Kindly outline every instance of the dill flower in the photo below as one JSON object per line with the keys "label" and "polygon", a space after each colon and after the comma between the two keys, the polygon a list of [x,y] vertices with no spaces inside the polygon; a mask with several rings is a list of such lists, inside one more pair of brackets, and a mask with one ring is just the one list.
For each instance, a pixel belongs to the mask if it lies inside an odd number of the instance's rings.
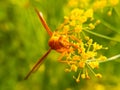
{"label": "dill flower", "polygon": [[95,0],[97,1],[93,2],[93,8],[94,10],[103,9],[105,6],[106,8],[107,3],[107,0]]}
{"label": "dill flower", "polygon": [[[99,68],[101,66],[99,66],[101,62],[105,62],[107,60],[111,60],[111,58],[108,59],[107,58],[107,57],[99,53],[99,50],[103,49],[107,49],[101,45],[97,42],[96,42],[89,36],[86,35],[86,30],[89,34],[89,32],[94,33],[93,29],[94,30],[96,29],[96,25],[100,24],[101,21],[94,18],[94,15],[98,10],[103,11],[104,8],[108,7],[110,8],[118,4],[119,0],[111,1],[113,0],[74,0],[70,0],[68,4],[68,5],[70,9],[68,16],[64,16],[64,20],[62,24],[56,29],[58,30],[54,32],[50,40],[48,41],[52,42],[50,46],[54,47],[51,49],[53,49],[61,53],[61,57],[60,55],[59,60],[62,64],[63,63],[67,65],[66,69],[65,67],[65,72],[73,72],[77,73],[77,76],[74,76],[73,74],[73,78],[77,81],[75,82],[80,82],[80,79],[90,79],[91,77],[89,74],[89,72],[93,72],[92,73],[95,77],[102,78],[102,76],[100,73],[96,73],[94,70]],[[111,12],[107,13],[110,15],[113,13]],[[120,57],[119,55],[117,56],[112,58]],[[83,7],[84,4],[87,7]],[[54,41],[53,39],[54,37]]]}
{"label": "dill flower", "polygon": [[[95,1],[89,0],[70,0],[68,4],[69,8],[70,8],[68,16],[64,16],[64,22],[57,28],[57,32],[55,32],[55,37],[53,33],[53,35],[54,39],[56,36],[56,40],[58,40],[53,42],[57,42],[58,45],[59,46],[63,48],[59,50],[55,50],[61,53],[61,55],[59,59],[60,62],[65,64],[68,66],[65,68],[65,72],[73,72],[77,73],[77,76],[74,76],[73,74],[73,78],[77,81],[75,82],[80,82],[80,79],[90,79],[91,77],[88,72],[92,72],[95,77],[102,78],[102,76],[100,73],[96,73],[94,70],[99,68],[100,67],[99,64],[107,60],[107,57],[103,55],[101,55],[98,51],[102,49],[107,49],[101,45],[97,42],[96,42],[89,36],[86,35],[86,31],[89,32],[93,32],[95,31],[92,31],[96,29],[96,25],[100,24],[101,21],[94,18],[94,15],[98,10],[103,11],[104,8],[108,7],[110,8],[118,4],[119,0],[111,1],[113,0],[93,0]],[[109,12],[109,15],[113,13],[111,12]],[[83,7],[84,4],[87,7]],[[61,38],[57,38],[58,35]],[[60,48],[58,47],[55,49]],[[108,59],[111,60],[111,59],[112,58]]]}
{"label": "dill flower", "polygon": [[109,0],[110,5],[113,6],[117,5],[119,2],[119,0]]}
{"label": "dill flower", "polygon": [[68,7],[72,7],[72,8],[76,7],[85,8],[83,7],[88,7],[89,3],[90,0],[69,0],[68,4],[67,5]]}
{"label": "dill flower", "polygon": [[[104,49],[104,47],[96,42],[91,38],[88,36],[83,34],[84,30],[88,30],[95,29],[95,25],[99,24],[100,22],[100,20],[95,21],[93,25],[93,21],[88,21],[91,19],[89,18],[94,18],[93,14],[94,14],[93,10],[91,9],[87,10],[76,8],[72,10],[69,16],[65,16],[64,19],[65,19],[63,23],[61,25],[57,30],[58,30],[57,34],[62,36],[66,37],[67,41],[66,44],[63,44],[66,42],[62,42],[62,43],[62,45],[69,45],[68,49],[63,52],[65,53],[62,53],[59,59],[60,62],[65,64],[67,65],[67,69],[66,67],[65,72],[73,72],[78,73],[78,76],[73,76],[73,78],[77,81],[75,82],[80,82],[80,78],[85,79],[90,79],[91,76],[89,76],[89,71],[91,71],[95,77],[97,77],[101,78],[103,76],[100,74],[96,74],[94,71],[94,69],[98,69],[99,67],[99,62],[104,60],[107,59],[105,56],[99,54],[98,51],[102,49]],[[84,16],[84,20],[83,18]]]}
{"label": "dill flower", "polygon": [[[77,73],[77,76],[74,76],[73,74],[73,78],[77,81],[75,82],[80,82],[80,79],[90,79],[91,77],[89,74],[90,70],[92,72],[95,77],[102,78],[102,76],[100,73],[96,73],[95,74],[94,69],[98,69],[101,62],[105,62],[105,60],[109,60],[109,61],[117,58],[120,57],[120,55],[117,55],[111,58],[107,59],[107,57],[103,55],[99,54],[99,52],[98,51],[102,49],[107,49],[93,40],[90,36],[87,36],[85,32],[90,32],[92,33],[94,31],[89,31],[96,29],[96,25],[100,24],[100,20],[96,20],[94,17],[94,13],[99,9],[101,9],[102,11],[103,8],[111,6],[112,7],[118,4],[119,0],[111,1],[113,0],[97,0],[93,1],[91,6],[89,6],[91,0],[78,0],[74,1],[75,0],[70,0],[70,3],[68,4],[72,5],[72,1],[73,2],[73,6],[79,6],[79,3],[77,2],[82,2],[80,5],[80,7],[74,8],[73,8],[68,16],[64,16],[64,21],[57,29],[57,30],[52,33],[49,29],[49,28],[46,24],[46,23],[42,17],[43,16],[39,16],[42,23],[48,32],[49,35],[51,36],[49,40],[49,44],[50,48],[48,51],[40,60],[43,60],[49,53],[52,49],[57,51],[57,52],[61,53],[61,56],[59,57],[59,61],[67,65],[67,68],[65,68],[65,72],[73,72]],[[28,77],[34,69],[34,66],[33,69],[28,74],[25,79],[28,78]],[[112,10],[108,12],[108,16],[112,14]],[[86,4],[87,6],[88,7],[84,8],[81,6],[83,5]],[[39,61],[35,66],[39,64]],[[107,3],[108,1],[109,3],[109,4]],[[81,7],[83,8],[80,8]]]}
{"label": "dill flower", "polygon": [[[68,9],[71,8],[69,9],[73,8],[71,9],[76,8],[87,9],[86,14],[87,15],[90,17],[92,14],[91,15],[88,13],[93,12],[99,11],[103,12],[104,10],[104,8],[110,8],[108,9],[114,8],[117,4],[118,6],[119,0],[69,0],[67,6]],[[111,9],[109,12],[108,10],[108,14],[110,17],[112,13]]]}

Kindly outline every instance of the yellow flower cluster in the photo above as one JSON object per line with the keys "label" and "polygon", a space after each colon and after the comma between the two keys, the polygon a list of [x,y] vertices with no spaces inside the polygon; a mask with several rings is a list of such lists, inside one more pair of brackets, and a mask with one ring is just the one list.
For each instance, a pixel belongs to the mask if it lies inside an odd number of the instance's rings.
{"label": "yellow flower cluster", "polygon": [[69,0],[68,5],[68,7],[74,8],[76,7],[85,8],[83,7],[88,7],[89,5],[90,0]]}
{"label": "yellow flower cluster", "polygon": [[119,2],[119,0],[69,0],[68,5],[70,7],[74,7],[72,8],[78,7],[83,8],[87,7],[87,8],[91,6],[92,7],[96,7],[97,9],[100,8],[98,9],[103,8],[107,6],[114,6],[118,4]]}
{"label": "yellow flower cluster", "polygon": [[74,8],[78,7],[84,9],[82,8],[86,9],[91,8],[95,11],[101,10],[102,12],[104,8],[109,8],[108,15],[111,15],[112,13],[112,8],[117,5],[118,5],[119,1],[120,0],[69,0],[68,5],[66,5],[70,8]]}
{"label": "yellow flower cluster", "polygon": [[90,79],[89,72],[90,71],[95,75],[93,76],[97,77],[101,78],[103,76],[99,73],[95,73],[94,70],[99,68],[99,62],[107,59],[105,56],[101,55],[99,55],[98,50],[104,49],[104,47],[96,42],[92,41],[94,40],[89,37],[90,36],[85,35],[84,29],[85,30],[90,30],[95,29],[95,26],[101,22],[99,20],[95,21],[93,15],[93,9],[83,10],[85,9],[82,9],[76,8],[71,11],[69,16],[65,16],[64,19],[64,21],[57,30],[58,30],[58,34],[62,36],[65,36],[68,42],[69,42],[69,46],[68,50],[64,51],[61,55],[59,59],[60,62],[68,64],[67,65],[67,69],[66,67],[65,72],[74,72],[78,73],[78,75],[77,77],[73,76],[74,80],[75,78],[77,83],[78,82],[80,81],[80,78],[86,79]]}

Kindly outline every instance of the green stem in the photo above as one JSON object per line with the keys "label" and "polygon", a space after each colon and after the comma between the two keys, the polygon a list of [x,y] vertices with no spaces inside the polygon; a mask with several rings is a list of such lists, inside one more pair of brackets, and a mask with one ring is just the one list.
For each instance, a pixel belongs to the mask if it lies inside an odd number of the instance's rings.
{"label": "green stem", "polygon": [[117,7],[114,7],[114,9],[120,20],[120,15],[119,11],[120,11]]}
{"label": "green stem", "polygon": [[96,74],[91,68],[88,64],[87,62],[86,64],[87,66],[91,72],[95,75]]}
{"label": "green stem", "polygon": [[[109,58],[106,60],[97,60],[99,63],[102,63],[115,60],[119,58],[120,58],[120,54],[113,56]],[[92,60],[87,60],[86,63],[92,62],[96,61],[96,59],[90,59]]]}
{"label": "green stem", "polygon": [[102,23],[104,25],[114,31],[120,34],[120,31],[119,33],[120,29],[113,26],[103,19],[98,15],[96,15],[96,18],[100,20]]}
{"label": "green stem", "polygon": [[106,39],[115,41],[120,42],[120,41],[109,37],[104,35],[93,32],[89,30],[84,29],[84,31],[85,31],[96,36],[98,36],[102,38],[105,38]]}
{"label": "green stem", "polygon": [[108,60],[99,61],[99,63],[108,62],[108,61],[112,61],[117,59],[120,58],[120,54],[113,56],[107,59]]}

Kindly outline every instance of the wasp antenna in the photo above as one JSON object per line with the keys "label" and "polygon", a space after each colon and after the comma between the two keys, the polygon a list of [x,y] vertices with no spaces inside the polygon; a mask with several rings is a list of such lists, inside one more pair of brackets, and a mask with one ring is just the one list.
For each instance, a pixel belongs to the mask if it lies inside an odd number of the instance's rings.
{"label": "wasp antenna", "polygon": [[38,61],[33,67],[31,70],[24,79],[24,80],[28,79],[28,78],[35,69],[41,64],[42,64],[43,61],[51,51],[53,49],[50,48]]}
{"label": "wasp antenna", "polygon": [[52,36],[52,32],[48,25],[47,24],[42,14],[42,12],[39,12],[35,7],[35,10],[37,14],[38,15],[41,22],[44,27],[49,35]]}

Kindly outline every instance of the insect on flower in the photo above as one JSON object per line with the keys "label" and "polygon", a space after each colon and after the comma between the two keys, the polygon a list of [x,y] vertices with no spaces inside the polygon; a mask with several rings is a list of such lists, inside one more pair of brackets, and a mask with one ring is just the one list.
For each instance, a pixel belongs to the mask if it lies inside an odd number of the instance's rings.
{"label": "insect on flower", "polygon": [[69,41],[68,37],[66,35],[62,34],[60,34],[56,31],[52,32],[51,29],[50,29],[42,15],[41,11],[40,13],[36,8],[35,10],[42,24],[46,30],[50,37],[49,42],[48,43],[50,47],[48,51],[43,55],[33,67],[31,70],[24,79],[26,79],[30,76],[32,72],[38,68],[38,67],[44,60],[51,51],[51,50],[55,50],[60,53],[69,52],[70,48],[70,46],[77,47],[75,46],[71,43]]}

